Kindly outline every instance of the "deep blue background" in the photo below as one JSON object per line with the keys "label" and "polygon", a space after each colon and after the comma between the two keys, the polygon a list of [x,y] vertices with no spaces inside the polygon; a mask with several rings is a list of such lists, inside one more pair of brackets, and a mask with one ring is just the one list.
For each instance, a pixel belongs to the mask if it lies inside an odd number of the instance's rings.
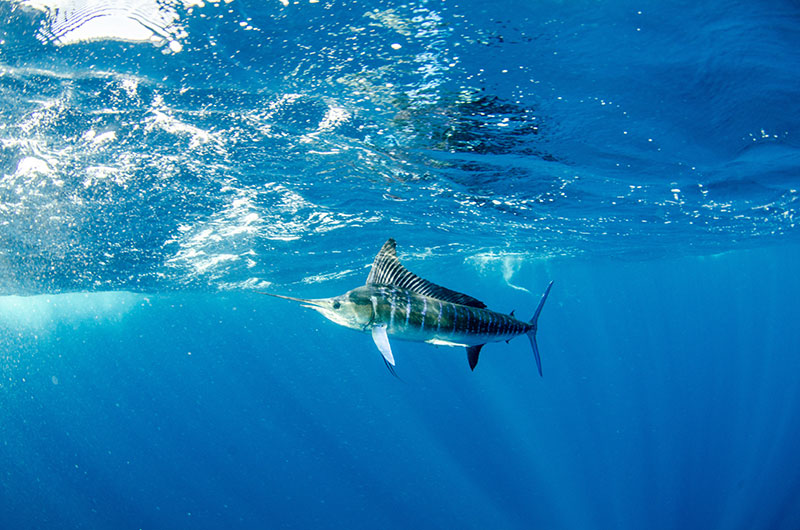
{"label": "deep blue background", "polygon": [[[800,529],[800,397],[798,379],[800,144],[800,16],[795,2],[474,1],[454,2],[211,2],[191,10],[164,2],[178,16],[181,50],[103,38],[61,47],[51,38],[61,16],[77,27],[94,13],[76,4],[47,12],[0,0],[0,133],[0,529],[237,528]],[[335,296],[361,284],[377,249],[393,236],[404,264],[425,278],[482,299],[493,309],[529,317],[548,281],[556,281],[539,323],[544,378],[539,378],[527,340],[485,346],[476,372],[470,372],[463,349],[394,342],[399,380],[390,376],[369,336],[341,328],[296,305],[257,294],[262,290],[307,297]]]}
{"label": "deep blue background", "polygon": [[[526,340],[487,346],[475,373],[470,372],[463,349],[395,342],[401,382],[388,375],[369,336],[329,324],[316,314],[258,295],[222,294],[140,295],[113,293],[4,298],[0,323],[9,379],[2,384],[2,528],[302,528],[315,526],[358,528],[534,528],[796,528],[800,522],[797,439],[800,434],[797,369],[796,297],[800,286],[795,270],[800,248],[788,246],[702,257],[631,263],[602,260],[556,260],[526,264],[513,279],[534,290],[551,277],[557,281],[542,317],[539,337],[545,374],[539,378]],[[482,274],[466,271],[448,275],[451,286],[466,286],[495,308],[529,313],[537,298],[497,283],[497,271]],[[412,261],[408,265],[435,279],[437,264]],[[333,282],[317,295],[331,295],[349,288],[346,282]]]}

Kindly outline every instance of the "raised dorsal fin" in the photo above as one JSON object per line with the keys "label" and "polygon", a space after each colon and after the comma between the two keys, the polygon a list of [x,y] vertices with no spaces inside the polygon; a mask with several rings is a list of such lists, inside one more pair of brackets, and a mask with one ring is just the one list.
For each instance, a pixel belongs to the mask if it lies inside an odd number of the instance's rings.
{"label": "raised dorsal fin", "polygon": [[366,283],[374,285],[389,285],[407,289],[415,293],[448,302],[480,308],[487,307],[484,303],[470,296],[434,284],[414,274],[403,267],[396,255],[396,242],[390,238],[383,246],[374,261]]}

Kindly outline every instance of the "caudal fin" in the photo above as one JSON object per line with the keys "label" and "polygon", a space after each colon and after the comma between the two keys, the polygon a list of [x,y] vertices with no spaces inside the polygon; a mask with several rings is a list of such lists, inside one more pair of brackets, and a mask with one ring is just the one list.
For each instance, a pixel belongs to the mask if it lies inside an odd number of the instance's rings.
{"label": "caudal fin", "polygon": [[535,358],[538,370],[540,376],[542,376],[542,371],[540,355],[536,339],[536,334],[538,327],[538,319],[551,288],[553,284],[552,280],[548,285],[533,316],[530,321],[531,327],[527,334],[531,344]]}

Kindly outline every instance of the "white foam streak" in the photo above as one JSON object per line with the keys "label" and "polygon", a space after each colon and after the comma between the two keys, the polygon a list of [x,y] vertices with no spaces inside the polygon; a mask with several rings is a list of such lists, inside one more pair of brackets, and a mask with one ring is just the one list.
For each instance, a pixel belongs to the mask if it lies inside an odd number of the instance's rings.
{"label": "white foam streak", "polygon": [[483,253],[470,257],[467,261],[472,262],[481,273],[485,273],[489,270],[493,270],[499,267],[502,275],[507,285],[514,289],[530,293],[528,289],[515,284],[511,281],[515,275],[520,269],[524,261],[524,256],[513,254],[490,253]]}
{"label": "white foam streak", "polygon": [[351,114],[346,109],[339,107],[330,107],[321,121],[318,126],[318,131],[329,131],[350,120]]}
{"label": "white foam streak", "polygon": [[188,149],[196,149],[206,144],[212,144],[217,149],[220,154],[224,153],[222,146],[223,142],[218,134],[214,134],[193,125],[187,124],[171,114],[171,111],[163,104],[163,99],[157,96],[150,110],[150,114],[144,121],[146,131],[160,130],[172,134],[185,134],[190,137]]}
{"label": "white foam streak", "polygon": [[[176,2],[160,0],[19,0],[19,5],[44,12],[48,15],[37,35],[42,42],[62,46],[91,41],[106,40],[142,43],[147,43],[164,48],[164,53],[180,53],[183,49],[183,42],[188,36],[185,27],[181,24]],[[205,3],[218,4],[221,0],[184,0],[183,7],[187,9],[194,7],[203,7]],[[226,4],[232,0],[225,0]]]}

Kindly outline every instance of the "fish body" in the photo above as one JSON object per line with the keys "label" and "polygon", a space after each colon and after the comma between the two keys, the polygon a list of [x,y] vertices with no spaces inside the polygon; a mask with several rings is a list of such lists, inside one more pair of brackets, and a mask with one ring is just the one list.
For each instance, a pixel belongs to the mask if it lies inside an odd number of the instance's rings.
{"label": "fish body", "polygon": [[509,340],[529,331],[531,327],[529,323],[518,320],[512,316],[481,308],[441,300],[429,296],[417,294],[411,290],[392,286],[374,285],[366,285],[350,291],[344,295],[351,303],[364,308],[369,315],[369,327],[376,325],[385,325],[387,334],[402,340],[426,342],[439,345],[462,346],[469,346]]}
{"label": "fish body", "polygon": [[396,256],[396,242],[389,238],[376,257],[365,285],[356,288],[336,297],[319,299],[303,299],[282,295],[266,293],[276,297],[296,301],[318,312],[335,323],[371,334],[392,374],[395,363],[388,337],[438,345],[466,347],[470,368],[474,370],[481,348],[488,342],[507,341],[524,334],[530,339],[540,376],[541,363],[536,337],[539,315],[552,286],[552,281],[547,287],[531,320],[526,322],[509,315],[487,309],[484,303],[468,295],[445,288],[423,279],[404,268]]}

